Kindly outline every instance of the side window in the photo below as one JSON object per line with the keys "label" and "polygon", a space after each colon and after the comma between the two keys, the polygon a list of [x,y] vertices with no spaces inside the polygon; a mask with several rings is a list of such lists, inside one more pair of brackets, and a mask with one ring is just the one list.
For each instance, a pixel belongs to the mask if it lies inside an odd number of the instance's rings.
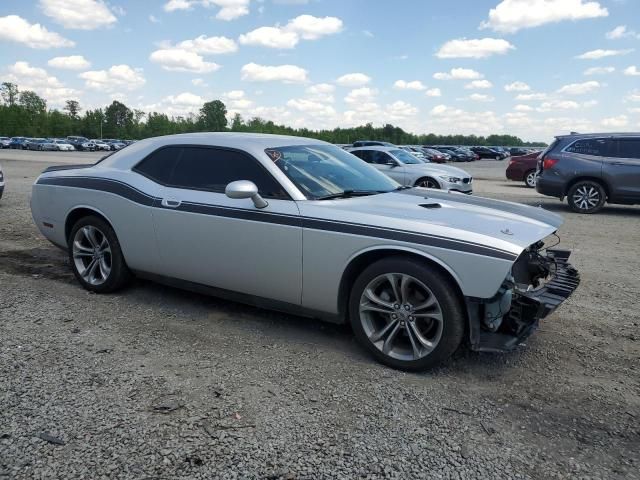
{"label": "side window", "polygon": [[608,147],[609,141],[606,139],[585,139],[583,140],[579,140],[575,142],[566,149],[567,152],[596,156],[607,156],[608,152]]}
{"label": "side window", "polygon": [[393,161],[391,157],[387,154],[385,152],[379,151],[372,151],[373,159],[373,163],[380,164],[378,165],[383,165]]}
{"label": "side window", "polygon": [[625,138],[616,140],[617,147],[615,150],[616,152],[615,156],[619,158],[640,159],[640,137],[638,138]]}
{"label": "side window", "polygon": [[156,182],[164,185],[168,184],[174,169],[180,157],[182,147],[164,147],[152,153],[133,168],[133,170],[147,177]]}
{"label": "side window", "polygon": [[284,190],[256,160],[243,153],[221,149],[194,147],[183,147],[183,153],[171,179],[170,184],[175,187],[198,190],[204,190],[223,193],[229,183],[239,180],[249,180],[256,184],[261,195],[268,198],[274,198],[285,199],[289,198]]}
{"label": "side window", "polygon": [[364,150],[358,150],[360,151],[352,152],[361,159],[368,163],[372,163],[371,154],[370,156],[370,151]]}

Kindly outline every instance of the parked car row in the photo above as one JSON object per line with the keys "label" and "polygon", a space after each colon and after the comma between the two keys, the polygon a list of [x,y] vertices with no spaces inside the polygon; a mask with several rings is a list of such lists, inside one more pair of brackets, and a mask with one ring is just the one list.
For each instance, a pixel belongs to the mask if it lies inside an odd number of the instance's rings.
{"label": "parked car row", "polygon": [[69,136],[65,138],[39,138],[21,137],[0,137],[0,148],[7,148],[28,150],[49,151],[72,151],[76,150],[83,151],[112,151],[119,150],[134,142],[133,140],[103,139],[90,139],[80,136]]}

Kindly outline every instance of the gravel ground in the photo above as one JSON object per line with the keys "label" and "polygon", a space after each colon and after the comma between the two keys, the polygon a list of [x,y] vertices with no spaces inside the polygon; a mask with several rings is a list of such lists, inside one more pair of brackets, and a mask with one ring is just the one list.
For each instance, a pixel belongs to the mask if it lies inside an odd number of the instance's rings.
{"label": "gravel ground", "polygon": [[1,151],[0,156],[8,182],[0,208],[0,477],[23,479],[76,478],[258,478],[262,479],[345,478],[640,478],[640,337],[638,313],[638,251],[640,208],[612,206],[597,216],[577,216],[560,203],[504,179],[505,163],[484,161],[462,166],[474,175],[477,194],[542,206],[566,216],[561,230],[562,246],[573,249],[573,262],[583,275],[580,288],[519,351],[503,355],[461,352],[443,369],[422,374],[401,373],[376,364],[358,347],[348,328],[262,310],[140,281],[116,295],[93,295],[78,287],[62,252],[43,240],[32,223],[29,210],[30,186],[39,172],[52,163],[88,161],[96,155]]}

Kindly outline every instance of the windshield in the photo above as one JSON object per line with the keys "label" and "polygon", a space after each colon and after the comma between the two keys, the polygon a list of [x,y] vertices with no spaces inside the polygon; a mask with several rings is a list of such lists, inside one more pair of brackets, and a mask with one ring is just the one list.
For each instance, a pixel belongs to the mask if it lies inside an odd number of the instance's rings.
{"label": "windshield", "polygon": [[308,199],[316,199],[349,191],[386,192],[399,188],[399,184],[355,156],[333,145],[319,145],[287,146],[264,150],[275,164],[296,186]]}
{"label": "windshield", "polygon": [[423,162],[413,155],[403,150],[398,149],[396,150],[391,150],[390,152],[393,156],[404,164],[422,164]]}

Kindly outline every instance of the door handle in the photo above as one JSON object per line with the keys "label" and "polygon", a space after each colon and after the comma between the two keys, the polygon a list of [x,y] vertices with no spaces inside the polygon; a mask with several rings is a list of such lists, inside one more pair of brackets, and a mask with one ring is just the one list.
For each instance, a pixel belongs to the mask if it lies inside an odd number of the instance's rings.
{"label": "door handle", "polygon": [[611,164],[618,166],[624,166],[628,164],[624,162],[623,162],[614,162]]}
{"label": "door handle", "polygon": [[181,205],[181,201],[174,199],[169,199],[166,198],[162,199],[161,204],[164,207],[172,208],[176,208]]}

